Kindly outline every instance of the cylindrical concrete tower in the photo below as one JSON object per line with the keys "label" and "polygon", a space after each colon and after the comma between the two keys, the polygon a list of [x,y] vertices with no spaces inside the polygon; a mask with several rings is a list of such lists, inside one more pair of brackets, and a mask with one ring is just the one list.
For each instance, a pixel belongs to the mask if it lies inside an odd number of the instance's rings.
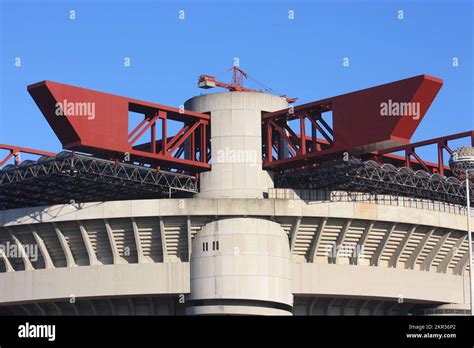
{"label": "cylindrical concrete tower", "polygon": [[191,292],[187,309],[188,314],[222,314],[275,315],[291,315],[293,301],[291,284],[291,257],[288,245],[288,239],[280,224],[265,219],[242,217],[219,220],[206,224],[194,239],[193,244],[191,263]]}
{"label": "cylindrical concrete tower", "polygon": [[[288,238],[285,232],[278,223],[265,219],[249,217],[240,217],[214,221],[204,226],[194,238],[191,257],[191,292],[187,311],[191,314],[262,314],[279,315],[291,314],[293,302],[291,284],[291,261]],[[201,174],[200,198],[263,198],[273,184],[272,176],[262,168],[262,144],[261,115],[262,111],[274,111],[287,108],[288,104],[284,98],[257,92],[225,92],[194,97],[185,103],[185,108],[197,112],[210,112],[212,117],[211,128],[212,170]]]}
{"label": "cylindrical concrete tower", "polygon": [[199,197],[206,198],[262,198],[269,188],[273,187],[273,181],[271,175],[266,171],[262,170],[262,150],[261,117],[262,110],[270,112],[287,108],[288,104],[284,98],[263,93],[253,92],[224,92],[199,96],[189,99],[185,104],[185,109],[203,113],[210,112],[212,117],[211,128],[211,155],[212,171],[201,174],[200,183],[200,192]]}

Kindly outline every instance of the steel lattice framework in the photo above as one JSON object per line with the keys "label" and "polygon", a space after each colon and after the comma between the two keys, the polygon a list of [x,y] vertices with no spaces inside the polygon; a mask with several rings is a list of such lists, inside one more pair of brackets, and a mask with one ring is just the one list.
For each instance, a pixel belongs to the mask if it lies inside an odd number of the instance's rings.
{"label": "steel lattice framework", "polygon": [[[357,158],[353,158],[347,161],[332,161],[311,170],[302,171],[298,173],[290,172],[276,177],[276,187],[299,189],[337,190],[352,191],[413,197],[464,205],[466,204],[465,198],[466,191],[465,186],[454,177],[444,178],[438,174],[431,174],[421,170],[414,172],[408,168],[404,167],[398,169],[390,164],[384,164],[380,166],[374,161],[363,162]],[[471,198],[474,194],[474,188],[471,188]]]}
{"label": "steel lattice framework", "polygon": [[[427,75],[420,75],[406,79],[304,104],[273,112],[263,113],[262,118],[263,150],[263,169],[278,171],[305,166],[339,156],[344,152],[357,156],[409,144],[410,139],[419,125],[439,91],[443,83],[441,79]],[[381,105],[393,100],[399,104],[418,105],[420,110],[416,115],[407,110],[396,117],[386,117],[381,114]],[[290,122],[296,122],[298,126],[291,127]],[[300,128],[297,135],[296,128]]]}
{"label": "steel lattice framework", "polygon": [[197,192],[197,177],[171,172],[167,172],[145,167],[126,164],[67,152],[63,152],[54,157],[44,158],[40,161],[0,171],[0,209],[7,209],[31,206],[32,201],[37,205],[44,205],[107,200],[158,198],[172,195],[177,196],[188,196]]}
{"label": "steel lattice framework", "polygon": [[[44,81],[28,86],[28,90],[65,149],[73,152],[56,154],[17,146],[0,144],[0,150],[8,152],[4,159],[0,158],[0,168],[13,158],[15,164],[0,169],[0,209],[61,203],[124,199],[158,198],[176,196],[188,196],[198,192],[198,180],[200,173],[211,169],[211,129],[212,115],[129,98],[49,81]],[[274,172],[276,187],[284,188],[352,191],[413,197],[464,205],[465,187],[453,176],[450,167],[446,166],[444,156],[453,154],[452,142],[462,139],[474,146],[474,131],[470,131],[413,143],[409,142],[444,83],[441,79],[425,74],[272,112],[262,111],[262,168]],[[388,115],[382,113],[381,106],[389,102],[406,106],[401,112]],[[430,162],[418,151],[427,146],[437,147],[437,162]],[[21,162],[21,153],[42,156],[37,162],[29,161]],[[132,115],[138,116],[140,120],[136,126],[130,128]],[[88,106],[95,106],[93,114],[88,113]],[[170,131],[175,122],[178,126],[175,133]],[[94,156],[78,155],[77,151]],[[353,160],[343,162],[347,155]]]}
{"label": "steel lattice framework", "polygon": [[[43,81],[28,86],[28,90],[62,144],[64,149],[92,154],[98,157],[122,160],[128,156],[132,161],[159,166],[163,169],[181,169],[193,173],[209,170],[208,155],[209,129],[210,115],[203,114],[159,104],[109,94],[50,81]],[[129,129],[130,113],[138,114],[142,119],[136,126]],[[170,133],[170,122],[176,122],[181,128],[174,134]],[[94,105],[94,115],[88,115],[85,110],[88,105]],[[67,105],[79,105],[78,110],[69,110]]]}

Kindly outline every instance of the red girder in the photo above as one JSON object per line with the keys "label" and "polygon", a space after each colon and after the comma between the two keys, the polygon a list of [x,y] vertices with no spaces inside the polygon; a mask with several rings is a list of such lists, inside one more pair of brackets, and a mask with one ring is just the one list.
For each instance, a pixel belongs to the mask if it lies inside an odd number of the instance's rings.
{"label": "red girder", "polygon": [[15,159],[14,163],[18,166],[21,160],[20,157],[21,152],[22,153],[31,154],[41,156],[54,156],[57,154],[55,153],[38,150],[22,147],[10,145],[2,144],[0,144],[0,150],[5,150],[9,151],[9,152],[3,160],[0,159],[0,167],[4,166],[11,158]]}
{"label": "red girder", "polygon": [[[123,159],[128,154],[131,159],[156,166],[180,169],[196,172],[210,169],[206,153],[206,141],[194,141],[206,135],[205,128],[209,127],[210,117],[209,115],[119,96],[49,81],[44,81],[28,86],[28,90],[62,144],[65,149],[89,153],[99,156],[105,156]],[[168,120],[181,122],[191,129],[184,138],[179,135],[168,136]],[[128,126],[129,112],[142,113],[144,118],[136,128],[129,133]],[[150,131],[150,144],[133,145],[148,130]],[[190,142],[188,151],[176,151],[178,147],[184,146],[184,141],[190,137],[195,140]],[[156,139],[156,125],[161,122],[162,130],[161,139]],[[88,108],[95,111],[93,115],[84,111]],[[186,153],[186,158],[176,155]],[[160,149],[156,146],[160,143]]]}
{"label": "red girder", "polygon": [[[262,115],[263,131],[263,168],[269,170],[302,170],[315,165],[322,160],[341,156],[345,152],[359,156],[365,160],[372,159],[381,162],[448,175],[450,168],[444,165],[444,151],[451,155],[452,151],[448,144],[450,140],[469,138],[474,147],[474,132],[470,131],[410,144],[409,141],[441,87],[443,80],[425,75],[410,78],[266,114]],[[28,86],[28,90],[63,145],[65,149],[89,153],[102,157],[121,159],[124,154],[130,154],[132,160],[157,166],[198,172],[211,169],[207,157],[211,116],[152,103],[48,81]],[[400,103],[417,103],[420,107],[418,117],[395,116],[381,117],[381,103],[389,101]],[[19,157],[15,155],[21,152],[38,155],[54,156],[54,153],[0,144],[0,149],[8,150],[9,154],[0,163],[1,167],[14,156],[18,165]],[[93,103],[95,108],[94,118],[86,114],[73,114],[67,107],[67,103]],[[437,145],[438,159],[436,163],[423,160],[416,149],[429,145]],[[130,133],[128,129],[129,111],[143,114],[143,119]],[[182,128],[173,135],[168,134],[168,120],[182,122]],[[322,118],[327,111],[332,111],[333,128]],[[299,135],[287,123],[292,120],[299,120]],[[140,144],[135,144],[149,130],[151,141]],[[63,103],[60,110],[65,114],[57,117],[58,103]],[[161,137],[157,138],[157,125],[161,125]],[[405,152],[401,156],[394,153]]]}
{"label": "red girder", "polygon": [[[263,114],[262,118],[265,149],[263,167],[268,170],[281,170],[300,167],[315,163],[326,157],[333,157],[345,152],[356,155],[361,155],[390,148],[396,146],[408,144],[411,137],[423,118],[442,85],[443,80],[426,75],[421,75],[410,78],[350,93],[301,105],[291,108]],[[312,146],[308,146],[299,139],[293,140],[281,132],[288,122],[296,119],[300,119],[300,131],[306,140],[305,119],[309,119],[312,129],[310,139]],[[278,152],[275,159],[273,156],[273,144],[278,143],[282,140],[297,153],[293,156],[285,158]],[[384,103],[391,106],[396,105],[406,108],[398,115],[383,115],[382,110]],[[332,110],[333,122],[333,129],[323,120],[324,113]],[[316,146],[320,141],[317,137],[318,130],[327,142],[327,146]],[[407,110],[418,110],[410,115]],[[280,145],[278,151],[284,151]]]}
{"label": "red girder", "polygon": [[[399,167],[403,166],[414,169],[421,169],[433,173],[438,173],[443,176],[449,176],[451,172],[449,166],[444,165],[444,155],[443,150],[447,151],[451,155],[453,151],[449,146],[449,141],[462,139],[465,138],[470,138],[470,145],[474,147],[474,131],[469,131],[455,134],[422,141],[373,152],[363,157],[367,159],[373,159],[381,163],[391,163]],[[437,153],[437,162],[424,161],[416,151],[417,149],[431,145],[436,145]],[[395,152],[404,152],[404,156],[394,155]]]}
{"label": "red girder", "polygon": [[[451,170],[449,166],[445,165],[443,149],[450,155],[454,151],[449,145],[449,141],[462,139],[466,139],[471,146],[474,146],[474,131],[464,132],[445,136],[408,144],[379,151],[374,151],[360,156],[365,160],[374,160],[380,164],[386,163],[390,163],[398,167],[407,167],[416,170],[421,169],[433,173],[439,173],[440,175],[447,176],[451,175]],[[437,145],[437,152],[438,156],[436,162],[429,161],[422,159],[416,151],[420,147]],[[325,139],[317,138],[317,146],[327,146],[328,143]],[[306,143],[310,145],[313,140],[312,137],[306,136]],[[314,166],[314,163],[304,167],[299,167],[298,172],[306,168]],[[404,155],[396,155],[395,152],[404,152]],[[301,139],[298,133],[298,138]]]}

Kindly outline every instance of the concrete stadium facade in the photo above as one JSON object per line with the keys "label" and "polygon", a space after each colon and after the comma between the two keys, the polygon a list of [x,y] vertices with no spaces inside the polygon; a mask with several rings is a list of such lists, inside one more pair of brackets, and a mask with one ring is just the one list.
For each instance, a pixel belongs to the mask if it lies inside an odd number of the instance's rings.
{"label": "concrete stadium facade", "polygon": [[[13,260],[4,257],[0,277],[0,308],[4,313],[55,314],[93,313],[118,314],[186,314],[194,298],[190,262],[202,256],[203,227],[219,221],[248,219],[266,221],[278,225],[287,236],[286,253],[291,254],[290,293],[295,300],[273,298],[258,287],[258,279],[262,273],[278,276],[282,269],[271,270],[270,265],[256,256],[280,252],[269,247],[271,242],[267,240],[262,244],[235,238],[220,240],[221,250],[207,252],[211,256],[228,256],[229,260],[218,269],[211,268],[214,275],[233,278],[229,291],[221,290],[227,299],[261,301],[270,305],[287,300],[294,314],[402,314],[415,307],[444,306],[453,309],[468,309],[466,223],[463,215],[426,209],[354,202],[325,202],[310,204],[303,201],[278,199],[240,199],[230,200],[208,199],[167,199],[94,203],[11,210],[0,213],[2,244],[8,239],[18,243],[38,245],[40,256],[35,264],[27,258]],[[363,243],[370,248],[358,258],[325,256],[326,246],[338,239],[342,244]],[[209,300],[219,299],[221,288],[208,289]],[[86,303],[79,307],[70,303],[71,297]],[[272,312],[262,308],[261,313]]]}
{"label": "concrete stadium facade", "polygon": [[0,212],[0,244],[10,243],[19,247],[34,245],[39,251],[38,258],[2,256],[0,264],[0,313],[40,315],[122,314],[153,315],[247,314],[268,315],[379,315],[465,313],[469,306],[466,218],[463,208],[446,204],[412,199],[409,204],[386,204],[379,201],[373,202],[288,199],[285,190],[274,189],[271,174],[261,169],[261,112],[287,108],[286,99],[261,93],[230,92],[205,95],[189,99],[185,109],[211,113],[212,170],[201,174],[200,191],[194,198],[97,202],[6,210]]}

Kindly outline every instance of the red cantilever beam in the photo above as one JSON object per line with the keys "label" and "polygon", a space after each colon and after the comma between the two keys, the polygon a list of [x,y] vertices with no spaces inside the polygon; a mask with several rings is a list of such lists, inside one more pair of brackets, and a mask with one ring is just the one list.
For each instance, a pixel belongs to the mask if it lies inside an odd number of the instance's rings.
{"label": "red cantilever beam", "polygon": [[[336,156],[343,152],[347,152],[358,155],[382,150],[396,146],[408,144],[412,136],[432,103],[443,83],[441,79],[425,75],[421,75],[410,78],[342,95],[297,106],[293,108],[264,114],[262,120],[266,136],[266,155],[263,165],[265,169],[274,170],[279,170],[297,167],[318,161],[322,156]],[[319,150],[312,147],[310,151],[299,143],[294,143],[299,149],[298,155],[286,159],[279,156],[273,160],[271,146],[274,142],[273,135],[279,136],[274,125],[282,127],[290,121],[299,118],[308,118],[314,128],[327,137],[331,134],[333,138],[331,146]],[[324,121],[321,116],[332,110],[333,124],[332,130]],[[323,127],[318,126],[319,121]],[[329,134],[323,132],[324,128]]]}
{"label": "red cantilever beam", "polygon": [[[209,127],[210,117],[209,115],[119,96],[49,81],[44,81],[28,86],[28,90],[62,144],[65,149],[79,151],[101,156],[107,156],[121,158],[128,154],[134,159],[157,166],[187,170],[193,172],[209,170],[211,166],[207,161],[205,150],[199,145],[184,152],[187,157],[179,157],[167,150],[168,129],[167,124],[168,120],[180,122],[193,127],[194,135],[199,138],[199,133],[207,134],[200,129]],[[128,132],[129,111],[142,114],[147,121],[142,124],[145,128]],[[150,146],[135,147],[134,142],[148,129],[151,133]],[[162,139],[155,139],[156,135],[155,127],[158,121],[162,122]],[[161,141],[163,146],[162,151],[156,152],[156,142]],[[197,161],[196,153],[200,154]]]}

